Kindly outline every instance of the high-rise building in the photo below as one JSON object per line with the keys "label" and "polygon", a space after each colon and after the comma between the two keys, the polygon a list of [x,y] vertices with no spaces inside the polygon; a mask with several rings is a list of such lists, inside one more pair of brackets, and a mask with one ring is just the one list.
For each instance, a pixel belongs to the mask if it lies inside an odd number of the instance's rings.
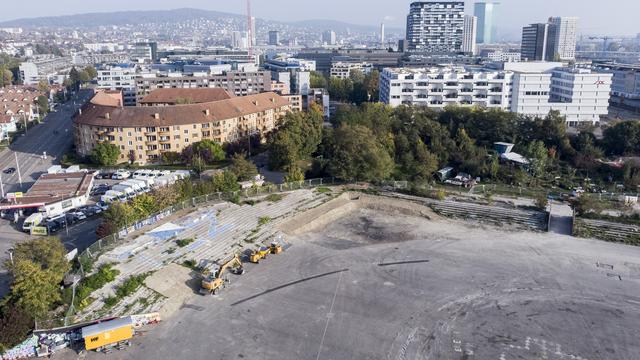
{"label": "high-rise building", "polygon": [[476,40],[478,44],[489,44],[495,42],[496,28],[495,24],[497,7],[498,3],[496,3],[481,1],[483,2],[476,2],[474,8],[474,15],[478,18],[477,33]]}
{"label": "high-rise building", "polygon": [[326,30],[322,35],[322,43],[325,45],[336,45],[337,41],[336,33],[335,32],[331,30]]}
{"label": "high-rise building", "polygon": [[548,59],[548,53],[553,50],[549,47],[553,44],[549,40],[549,24],[543,23],[536,24],[532,24],[523,28],[522,34],[521,55],[522,60],[527,61],[542,61]]}
{"label": "high-rise building", "polygon": [[256,35],[257,37],[256,26],[256,19],[255,17],[251,17],[251,26],[250,30],[251,38],[251,42],[252,46],[256,46],[257,44]]}
{"label": "high-rise building", "polygon": [[462,47],[462,51],[469,54],[476,55],[476,43],[477,23],[478,17],[474,16],[465,15],[464,22],[463,42]]}
{"label": "high-rise building", "polygon": [[280,40],[279,37],[279,32],[275,30],[271,30],[273,31],[269,31],[268,38],[268,44],[276,46],[279,45]]}
{"label": "high-rise building", "polygon": [[237,31],[233,31],[232,34],[231,42],[232,48],[237,49],[246,49],[248,46],[248,41],[246,32]]}
{"label": "high-rise building", "polygon": [[138,61],[145,62],[152,62],[157,60],[157,42],[140,42],[134,44],[132,55],[131,54],[132,58]]}
{"label": "high-rise building", "polygon": [[407,20],[407,51],[435,53],[454,53],[461,52],[463,39],[464,25],[464,1],[417,1],[410,4],[410,10]]}
{"label": "high-rise building", "polygon": [[549,38],[551,39],[553,47],[552,59],[565,61],[570,60],[575,60],[575,56],[577,37],[577,17],[551,17],[549,20]]}
{"label": "high-rise building", "polygon": [[383,23],[381,23],[380,34],[380,38],[381,48],[385,48],[385,24]]}

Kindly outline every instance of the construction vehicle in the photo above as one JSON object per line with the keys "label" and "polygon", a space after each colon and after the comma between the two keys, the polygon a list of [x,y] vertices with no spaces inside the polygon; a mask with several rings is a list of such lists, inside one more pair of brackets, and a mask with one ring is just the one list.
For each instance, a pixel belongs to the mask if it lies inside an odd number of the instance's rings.
{"label": "construction vehicle", "polygon": [[226,269],[232,269],[233,273],[237,275],[242,275],[244,271],[240,257],[236,254],[231,260],[224,262],[215,272],[208,269],[203,270],[200,293],[204,295],[208,294],[216,295],[229,281],[223,278]]}
{"label": "construction vehicle", "polygon": [[252,251],[249,257],[249,261],[253,263],[259,263],[259,261],[265,258],[270,254],[277,254],[282,253],[283,249],[281,245],[273,243],[268,247],[263,247],[257,250]]}

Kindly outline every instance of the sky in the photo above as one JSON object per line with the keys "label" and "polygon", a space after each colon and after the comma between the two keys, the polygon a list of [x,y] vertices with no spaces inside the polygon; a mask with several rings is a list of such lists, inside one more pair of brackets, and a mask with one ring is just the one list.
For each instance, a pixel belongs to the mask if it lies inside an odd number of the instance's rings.
{"label": "sky", "polygon": [[[501,33],[519,32],[523,25],[536,22],[543,22],[550,16],[576,16],[580,18],[579,26],[581,34],[629,35],[640,33],[640,23],[637,19],[640,13],[640,0],[500,0],[500,15],[497,25]],[[405,19],[411,0],[252,0],[252,14],[257,17],[274,20],[290,21],[314,19],[337,20],[355,24],[376,25],[383,21],[390,27],[404,27]],[[181,7],[190,7],[236,13],[245,13],[246,0],[120,0],[98,1],[76,0],[31,0],[27,2],[15,1],[6,1],[0,13],[0,20],[8,20],[16,18],[74,14],[89,12],[97,12],[127,10],[163,10]],[[472,13],[474,1],[466,0],[467,13]]]}

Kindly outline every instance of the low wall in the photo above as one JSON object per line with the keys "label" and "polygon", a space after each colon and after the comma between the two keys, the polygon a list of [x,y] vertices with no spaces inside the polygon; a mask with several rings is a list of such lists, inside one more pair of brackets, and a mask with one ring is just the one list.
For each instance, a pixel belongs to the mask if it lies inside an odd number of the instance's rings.
{"label": "low wall", "polygon": [[629,224],[611,222],[602,220],[588,219],[577,217],[575,217],[573,224],[573,235],[578,237],[593,238],[613,242],[618,242],[633,245],[640,245],[640,226]]}

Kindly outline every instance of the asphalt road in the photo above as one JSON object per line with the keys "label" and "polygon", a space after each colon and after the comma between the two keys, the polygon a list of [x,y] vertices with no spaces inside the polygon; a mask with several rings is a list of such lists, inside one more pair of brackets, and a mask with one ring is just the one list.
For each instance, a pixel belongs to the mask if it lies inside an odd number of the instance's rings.
{"label": "asphalt road", "polygon": [[[1,174],[5,193],[19,191],[26,191],[42,173],[46,172],[49,167],[54,164],[59,164],[62,155],[69,151],[73,143],[72,116],[79,106],[90,98],[93,92],[89,90],[83,90],[78,95],[77,99],[61,106],[57,112],[48,114],[42,123],[29,130],[26,135],[21,137],[8,148],[0,152],[0,170],[12,167],[16,168],[16,153],[23,183],[19,185],[19,177],[17,172],[11,175]],[[8,251],[18,242],[26,240],[29,236],[15,227],[9,220],[0,219],[0,298],[9,290],[9,278],[1,265],[10,258]],[[64,229],[58,233],[69,251],[76,247],[80,252],[95,240],[95,229],[99,220],[91,220],[69,227],[69,237]],[[46,160],[41,158],[44,151],[48,155]],[[58,135],[53,134],[54,130],[58,131]]]}
{"label": "asphalt road", "polygon": [[[277,359],[281,360],[376,359],[550,359],[637,359],[640,313],[636,310],[640,300],[640,248],[548,233],[512,232],[466,225],[462,222],[432,221],[365,210],[361,210],[333,222],[317,232],[289,238],[292,246],[280,255],[273,255],[258,264],[246,264],[243,276],[230,275],[231,284],[216,296],[194,296],[173,316],[134,339],[131,348],[109,354],[109,359]],[[78,355],[69,351],[55,358],[70,359],[103,359],[105,355],[92,352]]]}
{"label": "asphalt road", "polygon": [[[12,167],[21,170],[19,175],[17,171],[12,174],[1,174],[5,192],[26,191],[37,179],[43,173],[53,164],[59,164],[61,158],[71,147],[73,143],[73,131],[72,116],[83,103],[91,98],[93,92],[89,90],[83,90],[78,94],[76,99],[59,107],[57,111],[47,115],[42,124],[28,130],[26,134],[18,139],[6,149],[0,153],[0,169],[3,170]],[[46,160],[42,157],[45,151],[47,155]],[[22,180],[22,186],[20,183],[20,175]],[[16,153],[18,162],[16,165]],[[54,131],[59,133],[55,136]]]}

